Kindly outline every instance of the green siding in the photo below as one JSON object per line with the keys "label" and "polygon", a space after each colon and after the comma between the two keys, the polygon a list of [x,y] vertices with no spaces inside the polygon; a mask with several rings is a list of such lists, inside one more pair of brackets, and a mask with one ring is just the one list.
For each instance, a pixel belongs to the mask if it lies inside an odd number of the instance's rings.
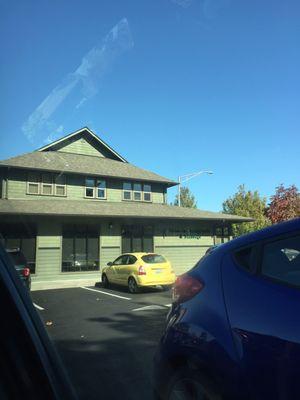
{"label": "green siding", "polygon": [[121,250],[120,247],[102,247],[101,250],[101,256],[100,265],[101,269],[106,266],[108,262],[113,261],[121,254]]}
{"label": "green siding", "polygon": [[[8,186],[8,198],[11,199],[49,199],[49,197],[62,200],[81,200],[85,198],[85,176],[81,175],[67,175],[67,195],[63,197],[57,196],[48,196],[27,194],[27,177],[28,175],[26,171],[16,170],[12,170],[9,175]],[[123,194],[123,181],[107,179],[106,181],[107,189],[107,199],[102,201],[121,202]],[[152,203],[164,203],[164,191],[165,189],[163,185],[153,184],[152,187]],[[86,201],[93,201],[98,199],[86,199]]]}
{"label": "green siding", "polygon": [[100,264],[101,268],[105,267],[108,262],[113,260],[118,257],[121,253],[121,229],[119,224],[113,221],[111,229],[109,226],[111,222],[105,222],[101,224],[101,234],[100,243],[101,247],[100,254]]}
{"label": "green siding", "polygon": [[8,199],[24,198],[26,197],[27,181],[27,174],[25,171],[15,170],[11,170],[9,173],[8,177],[7,190]]}
{"label": "green siding", "polygon": [[165,189],[164,186],[155,184],[152,184],[152,202],[155,203],[164,203],[164,193]]}
{"label": "green siding", "polygon": [[36,263],[36,271],[35,275],[36,279],[38,278],[42,280],[46,280],[56,278],[61,271],[61,267],[60,263],[61,257],[61,248],[38,248],[37,252]]}
{"label": "green siding", "polygon": [[[195,265],[195,264],[205,253],[208,248],[214,244],[214,239],[211,235],[211,229],[209,225],[199,222],[191,222],[190,224],[186,223],[179,224],[181,223],[159,224],[156,227],[156,233],[154,239],[154,250],[163,255],[170,261],[177,276],[178,275],[186,271]],[[186,231],[191,233],[185,235]]]}
{"label": "green siding", "polygon": [[79,138],[79,139],[67,144],[59,149],[57,150],[61,152],[66,152],[85,155],[103,157],[105,156],[97,149],[83,138]]}
{"label": "green siding", "polygon": [[54,222],[45,219],[44,223],[40,223],[38,227],[37,236],[37,244],[36,267],[36,277],[38,277],[46,280],[50,278],[56,277],[61,271],[61,229],[60,225]]}
{"label": "green siding", "polygon": [[171,263],[174,271],[177,276],[185,272],[194,266],[199,259],[204,255],[209,246],[202,246],[204,247],[196,246],[169,246],[171,247],[163,246],[156,246],[155,251],[165,256]]}

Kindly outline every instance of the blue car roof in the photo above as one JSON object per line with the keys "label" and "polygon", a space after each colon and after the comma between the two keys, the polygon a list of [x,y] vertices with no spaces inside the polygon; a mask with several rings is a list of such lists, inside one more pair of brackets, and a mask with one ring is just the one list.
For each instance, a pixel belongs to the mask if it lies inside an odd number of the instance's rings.
{"label": "blue car roof", "polygon": [[267,239],[278,235],[295,231],[300,231],[300,218],[296,218],[291,220],[273,225],[263,229],[244,235],[243,235],[224,244],[223,244],[218,248],[214,251],[226,251],[234,248],[241,247],[259,240]]}

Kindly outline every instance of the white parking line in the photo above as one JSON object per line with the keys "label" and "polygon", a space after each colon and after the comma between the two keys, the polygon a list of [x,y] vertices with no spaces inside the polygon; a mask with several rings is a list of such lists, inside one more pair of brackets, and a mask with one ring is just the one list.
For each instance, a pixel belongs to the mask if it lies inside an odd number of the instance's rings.
{"label": "white parking line", "polygon": [[80,288],[92,291],[99,293],[100,293],[110,296],[126,300],[131,300],[131,298],[126,297],[110,293],[95,289],[84,287],[80,287]]}
{"label": "white parking line", "polygon": [[134,309],[131,311],[139,311],[146,310],[150,310],[165,309],[165,306],[161,305],[148,305],[150,306],[146,306]]}
{"label": "white parking line", "polygon": [[44,310],[44,308],[34,303],[32,304],[39,310]]}

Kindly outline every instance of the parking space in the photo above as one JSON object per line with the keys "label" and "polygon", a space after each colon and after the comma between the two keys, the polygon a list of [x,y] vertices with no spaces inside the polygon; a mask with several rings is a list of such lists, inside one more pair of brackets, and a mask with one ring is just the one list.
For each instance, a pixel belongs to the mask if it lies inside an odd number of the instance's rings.
{"label": "parking space", "polygon": [[32,297],[51,337],[54,341],[68,371],[80,399],[86,398],[95,399],[101,397],[108,399],[119,399],[122,392],[122,399],[152,399],[152,360],[159,340],[163,331],[165,323],[165,318],[171,302],[171,293],[157,290],[149,290],[133,295],[119,288],[107,289],[100,287],[80,287],[82,288],[62,289],[32,292]]}

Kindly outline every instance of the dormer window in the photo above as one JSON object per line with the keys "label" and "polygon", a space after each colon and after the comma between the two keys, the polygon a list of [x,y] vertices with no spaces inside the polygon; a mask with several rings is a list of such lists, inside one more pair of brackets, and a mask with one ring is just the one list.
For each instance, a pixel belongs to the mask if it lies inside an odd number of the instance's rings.
{"label": "dormer window", "polygon": [[27,189],[27,193],[29,194],[33,194],[37,195],[40,194],[40,179],[39,174],[35,173],[29,173],[28,176]]}
{"label": "dormer window", "polygon": [[41,194],[44,195],[52,195],[53,193],[53,178],[52,174],[42,174],[41,189]]}
{"label": "dormer window", "polygon": [[86,178],[85,183],[85,197],[90,198],[106,199],[106,181],[102,179],[90,178]]}
{"label": "dormer window", "polygon": [[152,200],[152,192],[151,185],[149,184],[143,184],[135,182],[133,183],[128,182],[124,182],[123,185],[123,200],[132,201],[138,201],[151,202]]}
{"label": "dormer window", "polygon": [[142,185],[139,183],[134,183],[133,186],[133,200],[136,201],[141,201],[142,199]]}
{"label": "dormer window", "polygon": [[132,184],[127,182],[124,182],[123,185],[123,199],[126,200],[132,200]]}
{"label": "dormer window", "polygon": [[66,176],[62,174],[57,175],[49,173],[37,173],[33,172],[28,174],[27,189],[27,194],[33,195],[56,196],[61,196],[65,197],[67,193]]}
{"label": "dormer window", "polygon": [[144,184],[143,187],[143,200],[147,202],[151,202],[152,198],[151,187],[152,186],[148,184]]}

